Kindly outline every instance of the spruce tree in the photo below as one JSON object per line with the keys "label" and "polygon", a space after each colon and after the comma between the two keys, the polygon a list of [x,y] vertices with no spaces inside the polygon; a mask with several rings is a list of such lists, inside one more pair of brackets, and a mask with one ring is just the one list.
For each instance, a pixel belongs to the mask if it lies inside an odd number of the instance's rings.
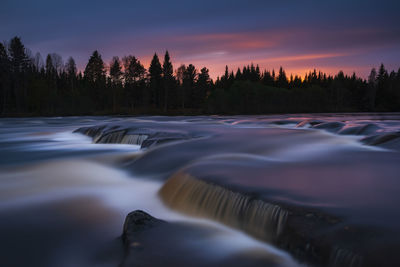
{"label": "spruce tree", "polygon": [[46,73],[48,77],[52,77],[55,76],[56,72],[56,70],[53,64],[53,62],[52,58],[50,54],[48,54],[46,58]]}
{"label": "spruce tree", "polygon": [[195,92],[194,95],[194,101],[193,101],[196,108],[200,108],[204,102],[207,95],[210,93],[211,81],[209,74],[209,70],[205,67],[203,67],[198,75]]}
{"label": "spruce tree", "polygon": [[0,44],[0,97],[1,95],[0,110],[2,114],[6,114],[8,107],[9,109],[9,103],[11,95],[10,88],[10,74],[11,76],[10,63],[9,58],[5,47],[1,42]]}
{"label": "spruce tree", "polygon": [[111,83],[112,97],[113,101],[112,102],[113,111],[114,113],[118,111],[118,107],[119,107],[118,103],[120,98],[122,94],[122,74],[123,76],[121,63],[118,56],[114,56],[110,64],[110,69],[109,71]]}
{"label": "spruce tree", "polygon": [[106,88],[106,81],[105,68],[104,63],[101,56],[97,50],[93,52],[93,53],[89,59],[84,71],[84,77],[87,83],[89,96],[93,102],[93,106],[98,110],[104,110],[106,107],[108,102]]}
{"label": "spruce tree", "polygon": [[150,84],[151,94],[152,95],[151,100],[151,104],[155,105],[158,109],[160,107],[162,94],[161,95],[162,77],[162,73],[163,71],[157,54],[155,53],[152,59],[149,69]]}
{"label": "spruce tree", "polygon": [[13,92],[15,106],[18,112],[24,112],[26,107],[27,93],[27,79],[30,62],[26,52],[26,49],[19,37],[15,37],[10,41],[9,50],[9,54],[11,66],[11,72]]}
{"label": "spruce tree", "polygon": [[114,85],[121,84],[122,72],[122,68],[121,63],[118,56],[114,56],[110,64],[110,68],[109,72],[111,80],[113,84]]}
{"label": "spruce tree", "polygon": [[22,43],[21,39],[18,37],[14,37],[10,42],[9,49],[9,53],[11,62],[12,70],[15,73],[20,73],[28,70],[29,64],[29,59],[27,55],[25,47]]}
{"label": "spruce tree", "polygon": [[75,60],[71,57],[70,56],[65,66],[65,70],[69,78],[75,78],[77,74],[77,70]]}
{"label": "spruce tree", "polygon": [[285,88],[287,88],[288,81],[287,80],[286,74],[282,67],[280,67],[278,76],[277,81],[278,87]]}
{"label": "spruce tree", "polygon": [[92,82],[101,82],[105,81],[105,70],[104,63],[101,56],[97,50],[93,52],[93,53],[89,59],[84,71],[84,76],[87,81]]}
{"label": "spruce tree", "polygon": [[164,112],[168,110],[169,96],[171,90],[172,90],[174,82],[173,72],[173,68],[168,51],[166,51],[164,58],[163,66],[162,70],[163,74],[163,80],[164,102]]}
{"label": "spruce tree", "polygon": [[197,71],[194,65],[190,64],[189,64],[186,69],[184,73],[183,86],[184,86],[187,98],[186,103],[187,101],[187,107],[192,108],[193,108],[194,89],[196,81],[197,75]]}

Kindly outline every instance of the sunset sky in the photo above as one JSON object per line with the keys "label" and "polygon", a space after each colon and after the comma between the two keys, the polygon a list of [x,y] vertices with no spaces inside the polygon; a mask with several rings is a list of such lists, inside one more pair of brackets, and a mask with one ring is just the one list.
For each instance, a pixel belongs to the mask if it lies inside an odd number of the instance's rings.
{"label": "sunset sky", "polygon": [[289,73],[304,75],[305,71],[315,68],[333,74],[341,70],[349,74],[354,71],[362,77],[366,77],[371,69],[383,62],[389,71],[400,67],[400,1],[380,0],[346,1],[342,0],[328,1],[308,1],[286,0],[278,1],[256,0],[238,1],[232,0],[174,1],[130,1],[126,0],[112,1],[96,0],[98,1],[3,0],[0,9],[0,37],[3,42],[17,35],[21,37],[24,43],[33,53],[40,52],[44,59],[47,53],[59,53],[65,60],[72,55],[78,64],[79,69],[83,69],[91,53],[97,48],[107,64],[113,56],[135,55],[147,66],[154,52],[163,55],[167,48],[170,52],[175,69],[182,63],[192,63],[199,69],[204,66],[208,67],[213,78],[222,75],[226,64],[235,70],[239,66],[252,63],[259,64],[262,69],[276,69],[283,66]]}

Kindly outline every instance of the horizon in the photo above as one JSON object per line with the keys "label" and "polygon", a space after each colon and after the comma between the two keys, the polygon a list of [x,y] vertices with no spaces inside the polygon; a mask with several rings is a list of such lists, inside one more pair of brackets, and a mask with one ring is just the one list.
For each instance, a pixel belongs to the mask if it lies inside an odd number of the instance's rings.
{"label": "horizon", "polygon": [[398,1],[384,1],[376,5],[375,1],[353,1],[349,3],[342,1],[320,3],[312,1],[300,4],[289,0],[290,10],[285,3],[276,3],[254,0],[245,4],[232,1],[206,2],[200,7],[193,3],[183,3],[176,1],[165,3],[158,1],[147,3],[123,3],[112,5],[102,1],[96,1],[96,7],[86,2],[76,8],[77,1],[62,2],[55,4],[49,1],[36,1],[32,3],[28,1],[6,1],[0,13],[0,23],[7,26],[0,29],[2,42],[18,35],[33,54],[39,52],[45,60],[47,53],[59,53],[65,62],[70,55],[75,59],[78,69],[83,71],[90,56],[94,50],[98,50],[107,66],[114,56],[124,57],[130,54],[136,56],[147,69],[155,51],[161,58],[168,49],[175,69],[182,64],[192,64],[198,69],[207,67],[213,80],[223,75],[226,65],[236,73],[236,68],[251,64],[259,65],[261,70],[277,70],[282,66],[288,76],[292,74],[304,78],[305,73],[315,69],[333,76],[341,71],[348,75],[354,73],[365,80],[372,68],[378,68],[382,62],[389,71],[397,71],[400,60],[400,27],[397,22],[396,12],[400,7]]}

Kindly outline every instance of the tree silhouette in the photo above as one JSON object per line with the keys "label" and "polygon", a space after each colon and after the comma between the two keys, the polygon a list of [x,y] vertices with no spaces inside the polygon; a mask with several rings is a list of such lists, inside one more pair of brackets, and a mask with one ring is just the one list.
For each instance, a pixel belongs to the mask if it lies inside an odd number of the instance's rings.
{"label": "tree silhouette", "polygon": [[89,92],[88,93],[89,98],[93,101],[92,105],[97,109],[104,109],[107,104],[106,100],[105,88],[106,76],[104,63],[100,54],[95,50],[89,59],[84,71],[84,78],[88,85]]}
{"label": "tree silhouette", "polygon": [[87,81],[95,83],[96,82],[104,82],[105,80],[105,70],[104,63],[100,55],[97,50],[93,52],[93,53],[89,59],[88,63],[85,68],[84,72],[84,76]]}
{"label": "tree silhouette", "polygon": [[183,77],[183,83],[182,85],[185,91],[185,96],[187,97],[186,102],[188,107],[193,108],[193,104],[194,90],[195,85],[197,76],[197,71],[194,65],[190,64],[189,64],[184,72]]}
{"label": "tree silhouette", "polygon": [[203,104],[206,99],[206,96],[210,94],[212,82],[211,81],[209,74],[209,70],[205,67],[203,67],[198,75],[198,77],[194,94],[194,100],[193,100],[195,109],[196,108],[200,108]]}
{"label": "tree silhouette", "polygon": [[252,63],[239,68],[235,73],[226,66],[224,74],[214,82],[210,79],[209,70],[205,67],[198,73],[194,65],[182,65],[174,72],[170,56],[166,50],[162,67],[157,54],[154,55],[148,73],[138,59],[130,55],[122,58],[122,63],[117,56],[112,59],[107,74],[101,55],[96,51],[91,55],[84,71],[84,75],[78,71],[73,58],[69,58],[64,66],[61,55],[52,53],[47,56],[44,64],[39,52],[33,56],[18,37],[14,37],[7,45],[0,43],[0,111],[3,116],[28,115],[128,114],[151,113],[176,114],[197,114],[210,113],[239,114],[301,112],[343,112],[366,111],[400,111],[400,69],[387,71],[382,63],[377,72],[373,68],[367,80],[357,77],[355,73],[349,76],[340,71],[334,77],[315,69],[306,73],[304,79],[292,74],[288,81],[285,70],[281,67],[277,75],[272,71],[260,70],[259,66]]}
{"label": "tree silhouette", "polygon": [[151,97],[149,90],[147,90],[146,85],[145,77],[146,73],[146,69],[144,67],[137,58],[131,55],[123,58],[125,73],[124,71],[125,89],[127,96],[127,104],[132,111],[138,106],[145,106],[149,105]]}
{"label": "tree silhouette", "polygon": [[162,83],[162,73],[163,71],[157,54],[155,53],[152,59],[149,69],[150,84],[150,88],[152,93],[152,99],[151,103],[156,106],[154,107],[160,108],[161,106],[162,100],[161,102],[162,95],[161,91]]}
{"label": "tree silhouette", "polygon": [[53,62],[52,58],[50,54],[48,54],[46,58],[46,72],[47,76],[49,76],[54,77],[56,74],[56,70],[53,64]]}
{"label": "tree silhouette", "polygon": [[379,107],[383,108],[387,91],[389,76],[383,64],[381,64],[376,78],[376,85],[377,89],[376,96],[376,105]]}
{"label": "tree silhouette", "polygon": [[118,56],[114,56],[110,64],[110,69],[109,73],[110,75],[111,81],[113,84],[114,85],[118,85],[122,83],[122,74],[123,76],[121,63]]}
{"label": "tree silhouette", "polygon": [[111,82],[110,86],[112,90],[112,100],[113,98],[112,107],[114,113],[118,110],[118,102],[120,102],[120,98],[122,94],[122,74],[123,76],[121,63],[119,57],[116,56],[111,60],[109,73],[110,75],[110,82]]}
{"label": "tree silhouette", "polygon": [[38,51],[35,55],[35,56],[33,60],[33,64],[37,72],[40,72],[44,70],[44,66],[43,59],[40,53]]}
{"label": "tree silhouette", "polygon": [[185,89],[183,85],[183,82],[185,78],[186,67],[183,63],[176,71],[176,77],[178,84],[180,88],[179,92],[179,96],[182,110],[183,109],[185,109],[185,105],[186,95]]}
{"label": "tree silhouette", "polygon": [[0,93],[2,101],[0,102],[2,114],[6,114],[7,110],[11,110],[10,101],[11,103],[10,78],[11,74],[10,69],[10,63],[8,55],[5,47],[1,42],[0,45]]}
{"label": "tree silhouette", "polygon": [[173,76],[173,68],[168,51],[166,51],[164,58],[163,66],[162,70],[163,74],[163,80],[164,100],[164,112],[166,112],[168,107],[169,99],[168,99],[170,92],[173,88],[174,86],[175,80]]}
{"label": "tree silhouette", "polygon": [[71,57],[69,57],[65,66],[65,70],[69,78],[76,78],[77,72],[76,64],[74,59]]}
{"label": "tree silhouette", "polygon": [[286,74],[282,67],[280,67],[278,76],[277,81],[277,86],[281,88],[286,88],[288,87],[288,83],[287,79]]}

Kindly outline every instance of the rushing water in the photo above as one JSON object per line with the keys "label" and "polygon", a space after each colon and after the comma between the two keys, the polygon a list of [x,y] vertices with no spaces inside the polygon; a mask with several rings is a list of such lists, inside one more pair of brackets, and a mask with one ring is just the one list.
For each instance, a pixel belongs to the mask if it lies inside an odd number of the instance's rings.
{"label": "rushing water", "polygon": [[[400,114],[355,114],[313,115],[299,115],[211,117],[89,117],[0,119],[0,225],[2,266],[117,266],[123,261],[124,253],[120,236],[125,216],[131,211],[139,209],[175,225],[192,228],[200,233],[193,238],[190,234],[166,233],[151,237],[155,244],[168,244],[145,247],[139,256],[147,260],[149,265],[171,265],[186,257],[182,263],[197,265],[251,265],[297,266],[300,262],[313,265],[348,266],[378,266],[382,264],[398,264],[400,258],[396,255],[400,244],[399,176],[400,166]],[[153,255],[168,256],[166,261],[159,263]],[[186,256],[182,252],[178,243],[184,243]]]}

